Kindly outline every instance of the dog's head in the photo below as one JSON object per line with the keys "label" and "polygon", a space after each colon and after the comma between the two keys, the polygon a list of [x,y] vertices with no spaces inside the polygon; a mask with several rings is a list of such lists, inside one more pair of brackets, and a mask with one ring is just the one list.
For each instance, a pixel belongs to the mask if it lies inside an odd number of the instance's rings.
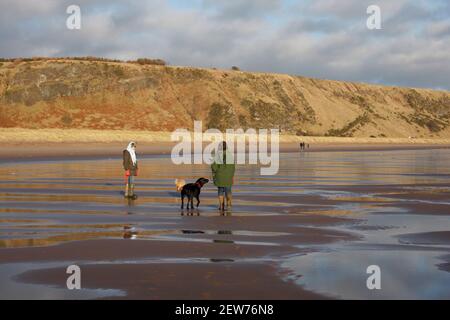
{"label": "dog's head", "polygon": [[176,184],[177,191],[181,191],[184,186],[185,184],[186,186],[186,181],[183,179],[176,179],[175,182],[175,186]]}
{"label": "dog's head", "polygon": [[200,188],[202,187],[209,182],[209,180],[205,178],[201,178],[197,180],[196,183],[196,184],[200,186]]}

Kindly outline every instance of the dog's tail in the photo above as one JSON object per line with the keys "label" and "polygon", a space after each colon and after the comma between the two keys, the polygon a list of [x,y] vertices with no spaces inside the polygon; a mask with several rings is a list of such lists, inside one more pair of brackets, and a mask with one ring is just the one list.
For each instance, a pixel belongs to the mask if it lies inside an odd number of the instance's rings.
{"label": "dog's tail", "polygon": [[186,186],[186,181],[183,179],[176,179],[175,182],[176,187],[178,192],[182,192],[181,191],[185,184]]}

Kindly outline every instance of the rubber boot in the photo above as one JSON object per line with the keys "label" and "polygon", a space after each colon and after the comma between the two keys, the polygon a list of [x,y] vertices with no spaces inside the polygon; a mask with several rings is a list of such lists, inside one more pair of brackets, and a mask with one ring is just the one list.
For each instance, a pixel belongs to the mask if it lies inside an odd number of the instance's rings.
{"label": "rubber boot", "polygon": [[124,196],[125,198],[129,198],[130,193],[129,191],[130,187],[129,189],[129,184],[126,184],[125,192]]}
{"label": "rubber boot", "polygon": [[225,209],[225,205],[224,196],[219,196],[219,210],[224,211]]}
{"label": "rubber boot", "polygon": [[230,194],[229,193],[226,197],[227,209],[230,210],[232,209],[232,195]]}

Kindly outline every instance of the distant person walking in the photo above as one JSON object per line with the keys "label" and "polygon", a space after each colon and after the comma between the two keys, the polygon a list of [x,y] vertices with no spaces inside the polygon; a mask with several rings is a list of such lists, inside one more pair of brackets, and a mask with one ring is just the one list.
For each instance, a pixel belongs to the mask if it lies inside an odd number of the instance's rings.
{"label": "distant person walking", "polygon": [[224,140],[219,147],[219,150],[215,156],[213,164],[211,166],[214,185],[218,187],[219,210],[224,211],[225,209],[225,198],[226,200],[226,205],[227,209],[231,209],[232,205],[232,186],[234,181],[235,167],[233,154],[230,153],[227,149],[227,144]]}
{"label": "distant person walking", "polygon": [[306,143],[302,142],[300,144],[300,149],[301,151],[305,150],[305,144]]}
{"label": "distant person walking", "polygon": [[138,174],[138,165],[136,153],[136,142],[130,142],[127,147],[123,152],[123,166],[125,171],[125,175],[126,185],[124,197],[126,198],[135,200],[137,197],[134,192],[134,186],[135,188],[134,179]]}
{"label": "distant person walking", "polygon": [[307,145],[305,142],[301,142],[300,145],[300,151],[303,151],[310,147],[309,142]]}

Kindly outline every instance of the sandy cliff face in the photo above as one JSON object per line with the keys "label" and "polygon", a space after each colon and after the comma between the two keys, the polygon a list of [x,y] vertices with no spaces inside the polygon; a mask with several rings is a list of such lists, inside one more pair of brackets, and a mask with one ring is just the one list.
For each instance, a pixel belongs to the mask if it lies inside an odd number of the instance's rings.
{"label": "sandy cliff face", "polygon": [[296,76],[176,67],[157,66],[107,62],[64,60],[41,60],[24,62],[0,62],[0,127],[45,128],[75,128],[171,131],[177,128],[191,128],[194,120],[203,120],[206,126],[222,129],[229,128],[280,128],[283,132],[301,135],[316,135],[370,137],[450,137],[450,93],[443,91],[389,87],[333,81],[310,79]]}

